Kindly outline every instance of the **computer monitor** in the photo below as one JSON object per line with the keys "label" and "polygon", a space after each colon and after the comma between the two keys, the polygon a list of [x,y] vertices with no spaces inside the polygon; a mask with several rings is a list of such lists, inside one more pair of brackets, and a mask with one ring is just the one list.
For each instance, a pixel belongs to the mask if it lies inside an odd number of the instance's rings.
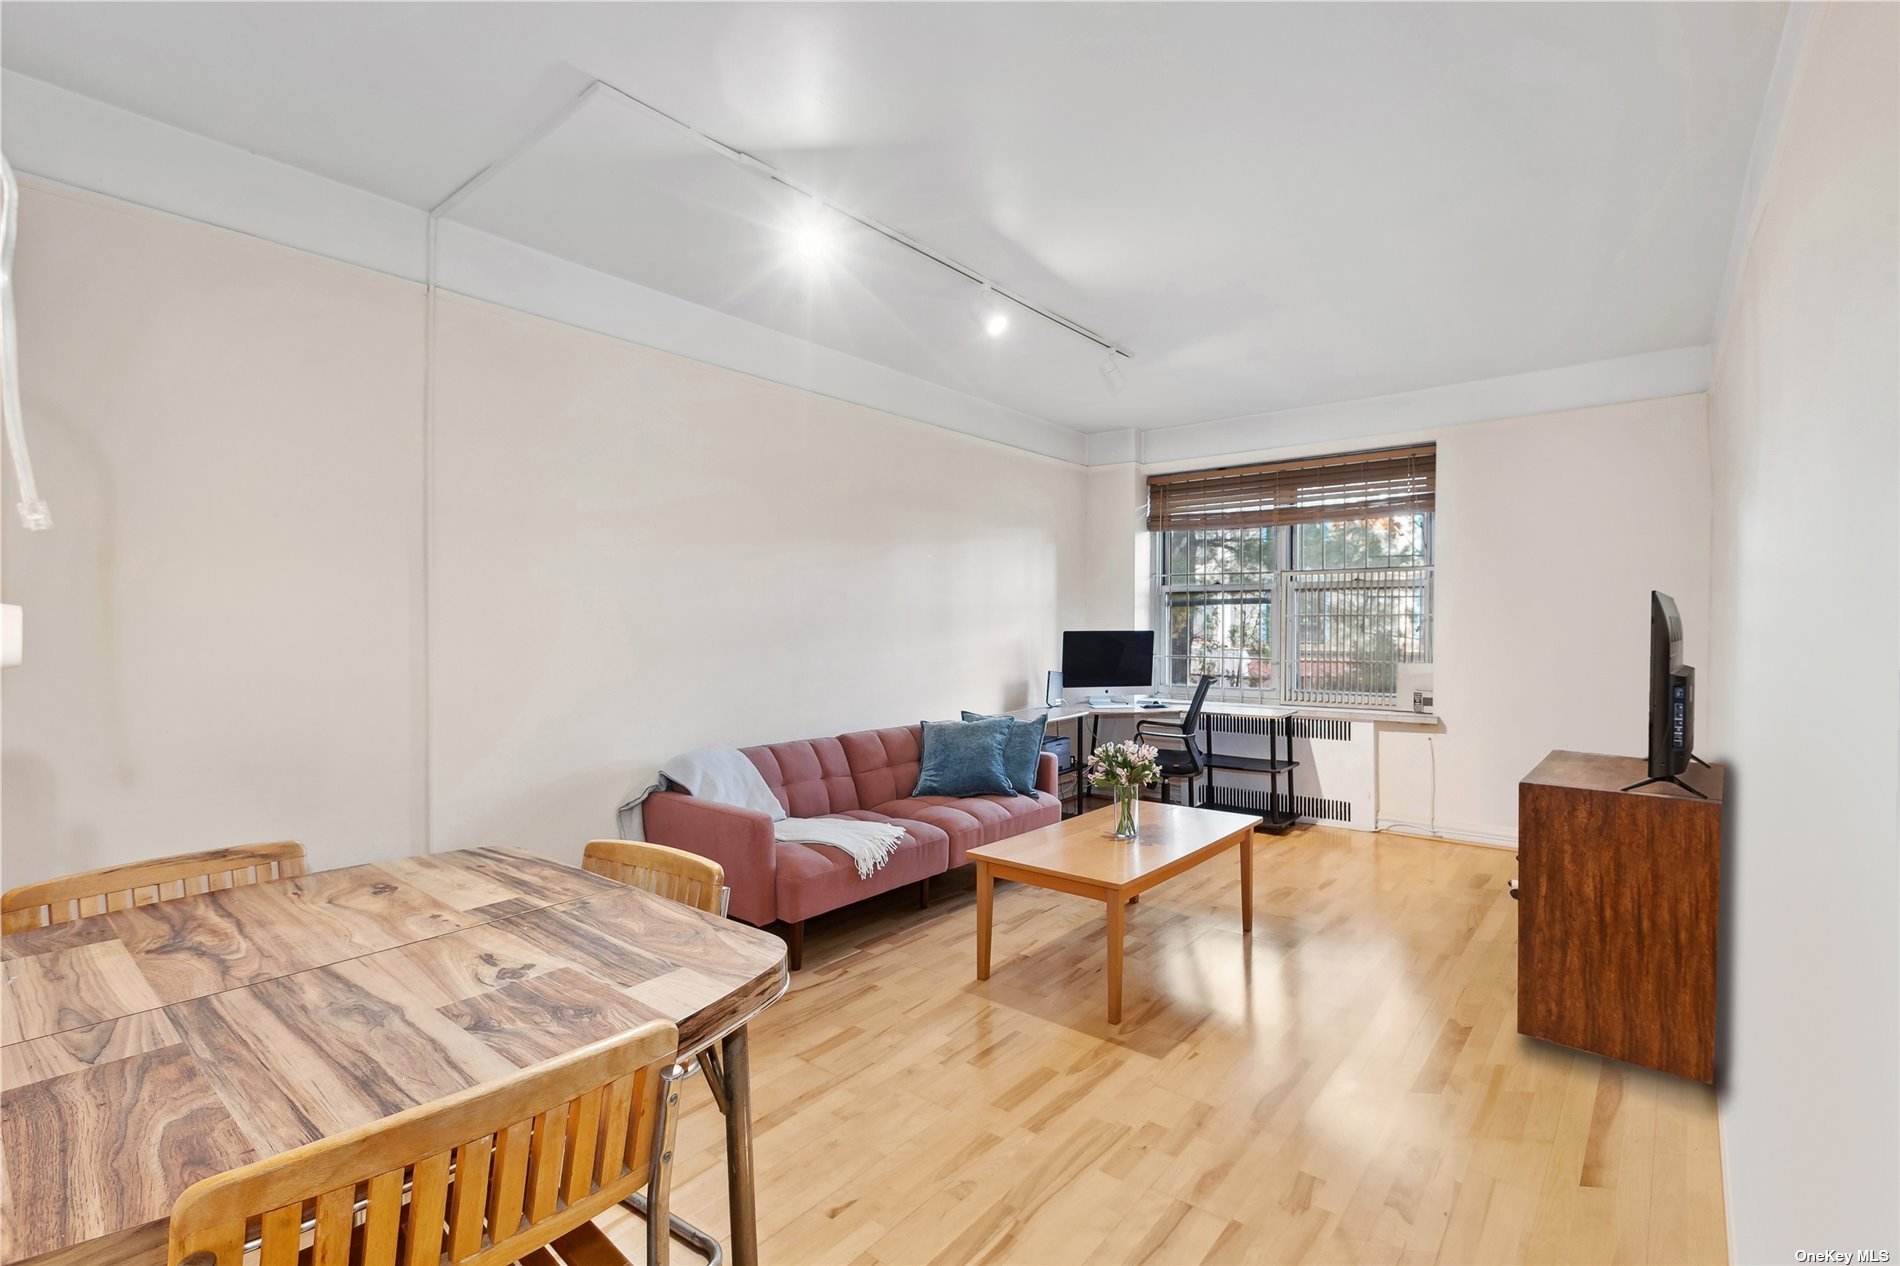
{"label": "computer monitor", "polygon": [[1062,669],[1064,685],[1071,688],[1151,687],[1154,669],[1154,632],[1150,630],[1074,630],[1063,633]]}

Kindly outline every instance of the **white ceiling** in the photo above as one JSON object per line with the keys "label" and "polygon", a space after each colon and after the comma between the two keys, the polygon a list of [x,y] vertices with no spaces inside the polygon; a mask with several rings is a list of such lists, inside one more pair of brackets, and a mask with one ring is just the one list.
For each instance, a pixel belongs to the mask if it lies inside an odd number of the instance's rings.
{"label": "white ceiling", "polygon": [[600,79],[1128,347],[1127,391],[1110,394],[1097,373],[1101,349],[1023,312],[995,343],[968,317],[971,284],[864,230],[846,234],[842,256],[818,271],[791,262],[783,245],[798,199],[602,93],[455,208],[455,218],[559,256],[1084,431],[1163,427],[1510,375],[1708,343],[1738,201],[1784,15],[1781,4],[102,4],[11,1],[0,12],[0,59],[9,69],[424,209],[435,205]]}

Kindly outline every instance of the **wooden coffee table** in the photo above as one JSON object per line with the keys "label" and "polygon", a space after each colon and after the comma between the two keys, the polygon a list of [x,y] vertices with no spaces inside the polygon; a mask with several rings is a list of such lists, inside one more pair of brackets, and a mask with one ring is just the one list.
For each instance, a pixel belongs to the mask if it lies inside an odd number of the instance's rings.
{"label": "wooden coffee table", "polygon": [[1110,838],[1117,810],[1110,806],[967,852],[977,864],[978,925],[977,936],[977,980],[989,979],[993,917],[993,884],[999,878],[1100,900],[1106,903],[1108,1021],[1119,1024],[1122,1010],[1124,907],[1141,893],[1239,845],[1242,930],[1252,931],[1252,834],[1261,821],[1255,816],[1143,800],[1138,807],[1139,838],[1131,843]]}

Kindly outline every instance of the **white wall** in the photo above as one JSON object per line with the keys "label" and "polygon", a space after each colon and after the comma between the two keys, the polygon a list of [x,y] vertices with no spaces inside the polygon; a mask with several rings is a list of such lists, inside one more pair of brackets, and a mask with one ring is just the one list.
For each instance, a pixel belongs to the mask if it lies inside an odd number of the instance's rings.
{"label": "white wall", "polygon": [[1086,473],[1086,517],[1089,547],[1084,565],[1081,621],[1076,627],[1107,629],[1146,628],[1150,619],[1149,589],[1153,564],[1145,535],[1146,489],[1142,469],[1132,462],[1090,467]]}
{"label": "white wall", "polygon": [[419,844],[420,720],[421,289],[410,283],[93,197],[25,188],[16,265],[23,397],[40,483],[56,518],[52,532],[4,531],[5,600],[26,608],[26,663],[5,671],[4,879],[8,885],[132,858],[248,840],[302,837],[334,864],[407,852]]}
{"label": "white wall", "polygon": [[1900,603],[1894,564],[1900,339],[1900,204],[1900,7],[1833,4],[1815,18],[1720,351],[1711,401],[1715,494],[1713,592],[1714,670],[1700,691],[1709,750],[1731,768],[1725,834],[1722,1083],[1721,1113],[1733,1258],[1740,1263],[1791,1262],[1797,1250],[1900,1248],[1900,917],[1896,808]]}
{"label": "white wall", "polygon": [[301,837],[321,867],[473,842],[512,843],[573,857],[586,838],[611,833],[620,796],[667,754],[698,742],[788,738],[1027,702],[1078,604],[1084,473],[1078,467],[576,329],[449,297],[439,307],[427,665],[424,640],[424,294],[413,283],[91,195],[29,183],[17,262],[25,406],[54,532],[4,534],[4,598],[27,608],[28,659],[5,675],[3,882],[243,839]]}
{"label": "white wall", "polygon": [[1391,728],[1380,735],[1380,819],[1462,838],[1511,841],[1517,836],[1517,782],[1553,748],[1641,755],[1647,742],[1649,591],[1658,588],[1675,596],[1684,616],[1688,662],[1707,662],[1708,461],[1705,396],[1693,395],[1454,428],[1439,434],[1439,508],[1435,515],[1435,704],[1443,733]]}
{"label": "white wall", "polygon": [[[1640,755],[1646,744],[1648,592],[1659,588],[1678,598],[1687,629],[1686,657],[1702,663],[1706,644],[1709,484],[1705,397],[1697,394],[1425,431],[1380,440],[1381,444],[1437,441],[1439,488],[1436,523],[1434,707],[1443,724],[1430,728],[1381,724],[1378,739],[1378,814],[1380,823],[1483,842],[1515,841],[1518,780],[1554,747]],[[1337,444],[1308,445],[1149,467],[1158,470],[1288,458],[1337,449]],[[1119,542],[1098,545],[1119,558]]]}
{"label": "white wall", "polygon": [[453,847],[512,840],[561,856],[608,828],[613,807],[668,756],[695,745],[789,739],[1023,705],[1040,691],[1080,579],[1064,570],[1082,552],[1083,472],[1077,467],[474,302],[445,298],[439,311],[431,613],[437,845]]}

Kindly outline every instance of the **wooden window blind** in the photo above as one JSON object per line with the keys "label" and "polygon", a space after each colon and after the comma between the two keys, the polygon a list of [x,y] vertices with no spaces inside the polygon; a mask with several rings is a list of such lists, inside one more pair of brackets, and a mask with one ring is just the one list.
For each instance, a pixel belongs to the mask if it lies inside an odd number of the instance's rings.
{"label": "wooden window blind", "polygon": [[1280,462],[1149,476],[1149,531],[1257,527],[1322,522],[1433,510],[1435,505],[1435,443]]}

